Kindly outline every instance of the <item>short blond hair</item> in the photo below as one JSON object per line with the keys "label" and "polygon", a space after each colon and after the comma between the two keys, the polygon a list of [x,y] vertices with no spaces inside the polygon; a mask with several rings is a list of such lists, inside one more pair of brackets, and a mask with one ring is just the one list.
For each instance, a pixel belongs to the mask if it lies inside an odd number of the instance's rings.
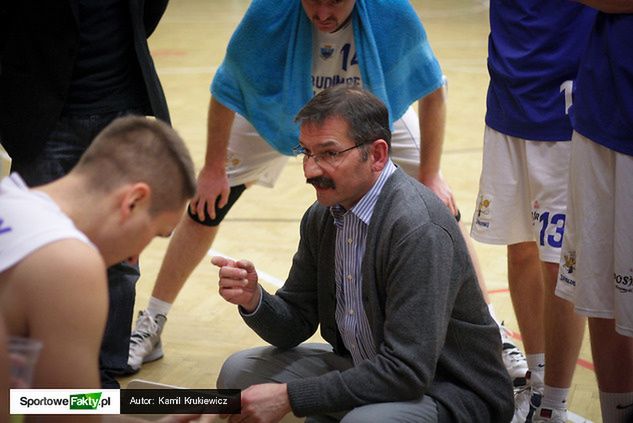
{"label": "short blond hair", "polygon": [[161,121],[138,116],[126,116],[114,120],[99,133],[83,155],[73,171],[87,176],[93,189],[108,192],[123,184],[141,182],[147,183],[152,191],[152,202],[150,210],[154,214],[177,209],[195,194],[196,182],[193,162],[189,152],[182,139],[173,128]]}

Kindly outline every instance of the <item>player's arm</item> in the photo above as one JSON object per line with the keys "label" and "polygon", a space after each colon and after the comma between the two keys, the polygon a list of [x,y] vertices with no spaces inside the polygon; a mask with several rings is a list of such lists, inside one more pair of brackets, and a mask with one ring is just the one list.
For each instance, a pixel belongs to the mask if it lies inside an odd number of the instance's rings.
{"label": "player's arm", "polygon": [[233,121],[236,113],[211,97],[209,106],[207,122],[207,142],[205,158],[205,166],[221,165],[223,169],[224,167],[227,155],[228,142]]}
{"label": "player's arm", "polygon": [[418,104],[418,108],[421,136],[419,180],[434,192],[449,208],[453,214],[457,214],[457,209],[452,191],[441,175],[440,168],[446,121],[446,101],[445,99],[446,89],[444,85],[419,100]]}
{"label": "player's arm", "polygon": [[105,264],[97,251],[92,247],[80,241],[69,239],[46,245],[21,262],[16,271],[21,272],[20,280],[21,300],[26,311],[25,320],[29,337],[41,340],[43,344],[34,379],[34,388],[84,388],[100,386],[98,371],[98,356],[107,314],[108,298]]}
{"label": "player's arm", "polygon": [[0,423],[4,423],[8,422],[9,410],[9,369],[10,363],[8,353],[8,339],[4,322],[1,313],[0,316]]}
{"label": "player's arm", "polygon": [[[99,253],[92,247],[78,240],[68,239],[49,244],[37,250],[14,268],[12,276],[12,287],[18,294],[14,296],[20,303],[20,308],[23,312],[21,333],[31,338],[40,340],[43,345],[36,367],[33,382],[33,388],[99,388],[98,357],[107,314],[108,298],[105,264]],[[99,416],[75,418],[61,416],[28,416],[27,422],[44,421],[48,422],[99,421]]]}
{"label": "player's arm", "polygon": [[[108,310],[108,295],[105,265],[99,253],[93,248],[77,240],[64,240],[45,246],[20,263],[15,270],[14,280],[20,280],[20,300],[25,311],[27,333],[29,337],[41,340],[43,345],[36,369],[33,384],[33,388],[48,388],[71,389],[100,388],[98,358]],[[27,417],[27,422],[99,422],[103,421],[122,422],[143,422],[133,417],[123,416],[72,416],[68,415],[48,416],[34,416]],[[184,416],[168,416],[162,422],[187,422],[197,417],[192,415]]]}
{"label": "player's arm", "polygon": [[215,218],[215,200],[220,197],[219,207],[223,207],[228,200],[229,184],[225,168],[227,156],[228,143],[235,113],[211,97],[208,113],[207,130],[207,142],[205,158],[205,162],[199,174],[197,192],[191,203],[192,209],[198,216],[199,220],[204,220],[204,211],[206,206],[210,218]]}

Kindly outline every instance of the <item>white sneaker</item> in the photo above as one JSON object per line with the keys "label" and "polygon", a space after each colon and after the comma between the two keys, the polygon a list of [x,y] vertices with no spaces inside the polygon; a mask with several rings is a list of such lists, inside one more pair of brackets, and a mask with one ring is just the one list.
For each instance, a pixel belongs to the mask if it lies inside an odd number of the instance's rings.
{"label": "white sneaker", "polygon": [[505,367],[509,374],[515,387],[521,387],[527,384],[526,374],[528,370],[527,360],[524,355],[511,339],[510,332],[502,323],[500,326],[500,330],[502,342],[502,356]]}
{"label": "white sneaker", "polygon": [[567,409],[554,409],[542,407],[538,407],[535,411],[531,421],[534,423],[567,423]]}
{"label": "white sneaker", "polygon": [[515,391],[515,412],[511,423],[531,423],[533,418],[534,413],[539,406],[542,398],[542,394],[532,390],[529,385]]}
{"label": "white sneaker", "polygon": [[163,357],[162,345],[160,336],[166,321],[166,316],[160,314],[153,316],[145,311],[139,311],[135,328],[131,335],[127,367],[127,373],[132,374],[139,371],[143,363],[154,361]]}

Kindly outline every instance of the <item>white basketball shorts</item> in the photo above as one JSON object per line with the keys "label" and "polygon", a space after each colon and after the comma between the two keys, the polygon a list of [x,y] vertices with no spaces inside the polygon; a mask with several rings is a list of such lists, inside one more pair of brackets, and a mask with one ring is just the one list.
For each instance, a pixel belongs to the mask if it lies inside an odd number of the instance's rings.
{"label": "white basketball shorts", "polygon": [[559,263],[566,217],[567,185],[569,158],[571,145],[570,141],[538,141],[526,140],[506,135],[486,126],[484,138],[483,165],[480,180],[479,192],[470,235],[478,241],[491,244],[510,245],[523,242],[536,241],[541,261],[555,263]]}
{"label": "white basketball shorts", "polygon": [[574,303],[577,312],[591,317],[615,319],[617,331],[622,335],[633,336],[633,157],[613,151],[575,132],[573,136],[570,169],[568,210],[564,244],[562,250],[556,294]]}

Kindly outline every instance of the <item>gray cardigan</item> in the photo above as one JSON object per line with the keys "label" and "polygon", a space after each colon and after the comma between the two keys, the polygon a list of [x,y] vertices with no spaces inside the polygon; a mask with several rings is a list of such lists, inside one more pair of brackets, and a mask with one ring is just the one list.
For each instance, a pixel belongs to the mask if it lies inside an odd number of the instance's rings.
{"label": "gray cardigan", "polygon": [[[461,422],[509,422],[513,413],[513,398],[511,382],[502,362],[499,330],[489,314],[477,282],[464,241],[455,220],[438,198],[425,187],[398,169],[387,181],[378,199],[368,230],[366,249],[362,265],[364,306],[376,343],[377,356],[345,371],[334,371],[321,376],[288,382],[288,392],[293,412],[300,416],[346,410],[370,403],[414,400],[427,393],[440,404],[440,421]],[[332,218],[327,208],[315,203],[306,212],[301,223],[301,240],[287,280],[274,296],[264,292],[261,305],[255,314],[243,318],[264,340],[280,348],[292,348],[309,338],[320,324],[321,335],[339,355],[347,355],[335,322],[334,240],[336,235]]]}

